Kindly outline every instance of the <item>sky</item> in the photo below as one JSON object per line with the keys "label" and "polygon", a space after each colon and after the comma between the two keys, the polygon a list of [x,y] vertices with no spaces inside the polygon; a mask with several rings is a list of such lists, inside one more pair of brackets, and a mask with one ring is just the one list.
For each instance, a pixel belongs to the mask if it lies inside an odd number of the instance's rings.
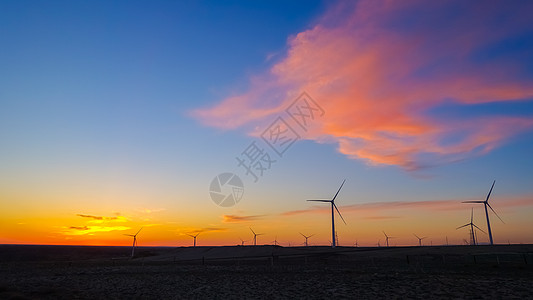
{"label": "sky", "polygon": [[[197,245],[220,245],[251,244],[253,227],[260,244],[303,245],[301,233],[314,236],[308,240],[311,245],[329,245],[331,238],[330,205],[305,201],[309,199],[331,199],[345,178],[346,182],[335,201],[346,223],[336,214],[338,242],[343,246],[384,244],[384,231],[391,237],[391,245],[417,245],[417,236],[427,236],[424,244],[464,244],[469,230],[456,228],[469,222],[472,207],[476,226],[488,231],[483,206],[460,203],[469,200],[485,200],[492,184],[496,180],[489,202],[504,222],[489,212],[495,243],[533,243],[533,42],[532,3],[528,1],[317,1],[1,1],[0,14],[0,244],[130,245],[132,234],[143,228],[137,239],[139,246],[192,246],[191,234],[198,234]],[[220,195],[237,201],[220,205]],[[479,242],[488,243],[488,236],[480,231]],[[241,181],[225,182],[228,173]],[[223,179],[221,190],[217,190],[217,178]]]}

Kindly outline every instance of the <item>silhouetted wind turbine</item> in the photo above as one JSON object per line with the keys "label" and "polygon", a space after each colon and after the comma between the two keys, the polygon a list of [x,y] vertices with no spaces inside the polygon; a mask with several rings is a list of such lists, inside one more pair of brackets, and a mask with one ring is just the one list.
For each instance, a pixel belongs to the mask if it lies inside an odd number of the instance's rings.
{"label": "silhouetted wind turbine", "polygon": [[193,238],[194,239],[193,246],[194,247],[196,247],[196,240],[197,236],[201,233],[197,233],[196,235],[186,234],[189,236]]}
{"label": "silhouetted wind turbine", "polygon": [[335,209],[339,215],[344,223],[346,224],[346,223],[336,205],[334,201],[339,193],[344,184],[346,180],[344,180],[338,190],[334,196],[331,200],[320,199],[316,200],[308,200],[306,201],[323,202],[327,202],[331,203],[331,208],[332,228],[332,240],[331,244],[333,248],[337,245],[336,242],[335,220],[335,216],[334,211]]}
{"label": "silhouetted wind turbine", "polygon": [[241,246],[243,246],[244,245],[246,241],[241,239],[242,238],[239,238],[241,242]]}
{"label": "silhouetted wind turbine", "polygon": [[471,210],[471,218],[470,223],[468,223],[459,227],[455,228],[457,229],[464,228],[462,227],[470,226],[470,230],[471,242],[472,245],[476,245],[476,238],[474,232],[474,227],[483,232],[484,234],[485,232],[478,227],[478,226],[473,223],[473,207]]}
{"label": "silhouetted wind turbine", "polygon": [[305,245],[307,248],[308,244],[308,238],[312,237],[313,235],[314,237],[314,234],[309,236],[303,235],[305,234],[300,233],[305,239]]}
{"label": "silhouetted wind turbine", "polygon": [[131,234],[124,234],[124,235],[133,237],[132,253],[131,255],[132,259],[134,257],[134,253],[137,242],[136,238],[139,233],[143,228],[142,226],[137,233],[133,235]]}
{"label": "silhouetted wind turbine", "polygon": [[277,236],[276,236],[274,241],[271,242],[274,243],[275,246],[279,245],[278,244],[277,240]]}
{"label": "silhouetted wind turbine", "polygon": [[386,246],[389,247],[389,239],[391,239],[395,237],[390,237],[383,231],[384,234],[386,238]]}
{"label": "silhouetted wind turbine", "polygon": [[254,246],[256,246],[256,240],[257,236],[262,235],[264,234],[262,233],[256,234],[251,227],[250,229],[252,232],[254,236],[253,239]]}
{"label": "silhouetted wind turbine", "polygon": [[493,240],[492,233],[490,225],[489,216],[487,207],[489,207],[498,218],[504,223],[503,221],[495,211],[490,205],[488,202],[495,183],[495,180],[494,180],[485,201],[480,201],[482,200],[476,201],[463,201],[463,203],[480,203],[484,204],[485,211],[488,231],[489,236],[490,244],[493,245]]}
{"label": "silhouetted wind turbine", "polygon": [[414,235],[419,241],[419,246],[422,246],[422,240],[428,237],[421,237],[423,238],[418,237],[415,233]]}

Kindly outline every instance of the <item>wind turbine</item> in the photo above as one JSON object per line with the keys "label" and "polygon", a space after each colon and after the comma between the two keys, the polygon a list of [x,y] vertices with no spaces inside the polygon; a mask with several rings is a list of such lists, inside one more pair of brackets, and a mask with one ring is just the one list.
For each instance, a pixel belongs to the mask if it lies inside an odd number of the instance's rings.
{"label": "wind turbine", "polygon": [[395,237],[390,237],[383,231],[384,234],[386,238],[386,246],[389,247],[389,239],[391,239]]}
{"label": "wind turbine", "polygon": [[305,239],[305,246],[308,247],[308,238],[309,238],[313,236],[314,236],[314,234],[309,236],[303,235],[305,234],[300,233]]}
{"label": "wind turbine", "polygon": [[254,236],[253,239],[254,246],[256,246],[256,240],[257,236],[262,235],[264,234],[262,233],[256,234],[251,227],[250,229],[252,232]]}
{"label": "wind turbine", "polygon": [[485,201],[477,200],[479,201],[463,201],[463,203],[480,203],[484,204],[485,211],[488,231],[489,236],[490,244],[493,245],[493,240],[492,233],[490,225],[489,216],[487,207],[491,209],[496,216],[504,223],[503,221],[490,205],[488,202],[495,183],[495,180],[494,180]]}
{"label": "wind turbine", "polygon": [[476,245],[476,239],[474,231],[474,227],[483,232],[484,234],[485,232],[478,227],[478,226],[473,223],[473,207],[471,210],[471,218],[470,223],[468,223],[457,228],[455,229],[459,229],[468,226],[470,226],[470,230],[471,242],[472,245]]}
{"label": "wind turbine", "polygon": [[197,236],[201,233],[197,233],[196,235],[186,234],[189,236],[193,238],[194,240],[193,247],[196,247],[196,240]]}
{"label": "wind turbine", "polygon": [[133,237],[132,253],[131,255],[132,259],[134,257],[134,253],[137,242],[136,238],[139,233],[143,228],[142,226],[137,233],[133,235],[131,234],[124,234],[124,235]]}
{"label": "wind turbine", "polygon": [[419,246],[422,246],[422,240],[428,237],[422,237],[422,238],[417,236],[415,233],[414,235],[419,241]]}
{"label": "wind turbine", "polygon": [[347,179],[345,179],[334,196],[331,200],[320,199],[316,200],[306,200],[308,201],[323,202],[327,202],[331,203],[331,210],[332,230],[332,244],[331,242],[332,247],[336,247],[336,239],[335,222],[335,218],[334,209],[335,209],[341,218],[344,223],[346,224],[346,223],[336,205],[334,201],[339,193],[344,184],[346,180]]}
{"label": "wind turbine", "polygon": [[246,241],[240,238],[239,238],[241,242],[241,246],[245,246],[244,245]]}
{"label": "wind turbine", "polygon": [[278,244],[277,240],[277,236],[276,236],[274,241],[271,242],[274,243],[275,246],[279,245]]}

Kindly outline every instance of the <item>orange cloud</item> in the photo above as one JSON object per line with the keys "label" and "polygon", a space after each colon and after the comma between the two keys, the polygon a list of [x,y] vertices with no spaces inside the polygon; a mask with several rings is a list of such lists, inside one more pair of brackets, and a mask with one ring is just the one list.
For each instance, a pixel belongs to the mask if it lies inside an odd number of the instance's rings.
{"label": "orange cloud", "polygon": [[85,234],[91,235],[97,232],[123,231],[126,230],[130,229],[130,227],[122,226],[86,226],[80,227],[76,226],[72,226],[63,231],[63,234],[68,235],[87,235]]}
{"label": "orange cloud", "polygon": [[223,215],[223,222],[226,223],[235,223],[246,222],[259,219],[264,216],[260,215],[248,216],[226,215]]}
{"label": "orange cloud", "polygon": [[489,116],[439,118],[430,112],[449,102],[460,109],[465,106],[485,103],[532,100],[533,88],[519,59],[507,56],[484,60],[475,56],[490,46],[521,34],[532,27],[528,13],[533,7],[532,2],[513,5],[486,5],[482,11],[474,2],[452,2],[386,1],[363,0],[356,3],[342,2],[328,11],[314,27],[288,38],[288,53],[268,71],[251,79],[249,91],[226,98],[212,107],[195,110],[192,115],[206,125],[225,129],[246,128],[253,134],[257,134],[257,127],[265,126],[284,111],[301,92],[306,91],[324,108],[325,116],[314,121],[302,137],[319,142],[338,144],[338,151],[354,159],[360,159],[374,165],[395,165],[411,170],[462,159],[486,153],[502,144],[511,136],[533,128],[533,117],[500,114]]}

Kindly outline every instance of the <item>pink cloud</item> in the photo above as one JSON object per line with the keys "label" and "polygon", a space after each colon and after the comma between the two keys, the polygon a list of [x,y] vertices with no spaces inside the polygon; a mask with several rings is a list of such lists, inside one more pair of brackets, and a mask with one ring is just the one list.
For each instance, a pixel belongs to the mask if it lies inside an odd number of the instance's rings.
{"label": "pink cloud", "polygon": [[[330,9],[313,28],[289,37],[287,55],[272,66],[270,70],[251,79],[249,90],[227,98],[211,107],[194,110],[192,115],[207,125],[225,129],[245,128],[252,134],[257,134],[257,128],[271,122],[274,117],[283,114],[284,110],[301,92],[306,91],[322,106],[327,114],[306,132],[305,138],[317,141],[337,144],[338,151],[354,159],[360,159],[375,165],[397,165],[409,170],[462,159],[485,153],[506,142],[509,137],[533,128],[533,118],[504,115],[446,119],[435,117],[428,112],[448,102],[458,106],[495,102],[529,100],[533,99],[533,85],[524,75],[520,60],[507,57],[486,60],[474,59],[476,53],[507,38],[516,36],[526,28],[531,28],[528,12],[533,8],[533,3],[524,2],[521,7],[488,3],[480,10],[478,4],[471,2],[379,1],[364,0],[356,3],[342,2]],[[460,137],[451,142],[448,137]]]}

